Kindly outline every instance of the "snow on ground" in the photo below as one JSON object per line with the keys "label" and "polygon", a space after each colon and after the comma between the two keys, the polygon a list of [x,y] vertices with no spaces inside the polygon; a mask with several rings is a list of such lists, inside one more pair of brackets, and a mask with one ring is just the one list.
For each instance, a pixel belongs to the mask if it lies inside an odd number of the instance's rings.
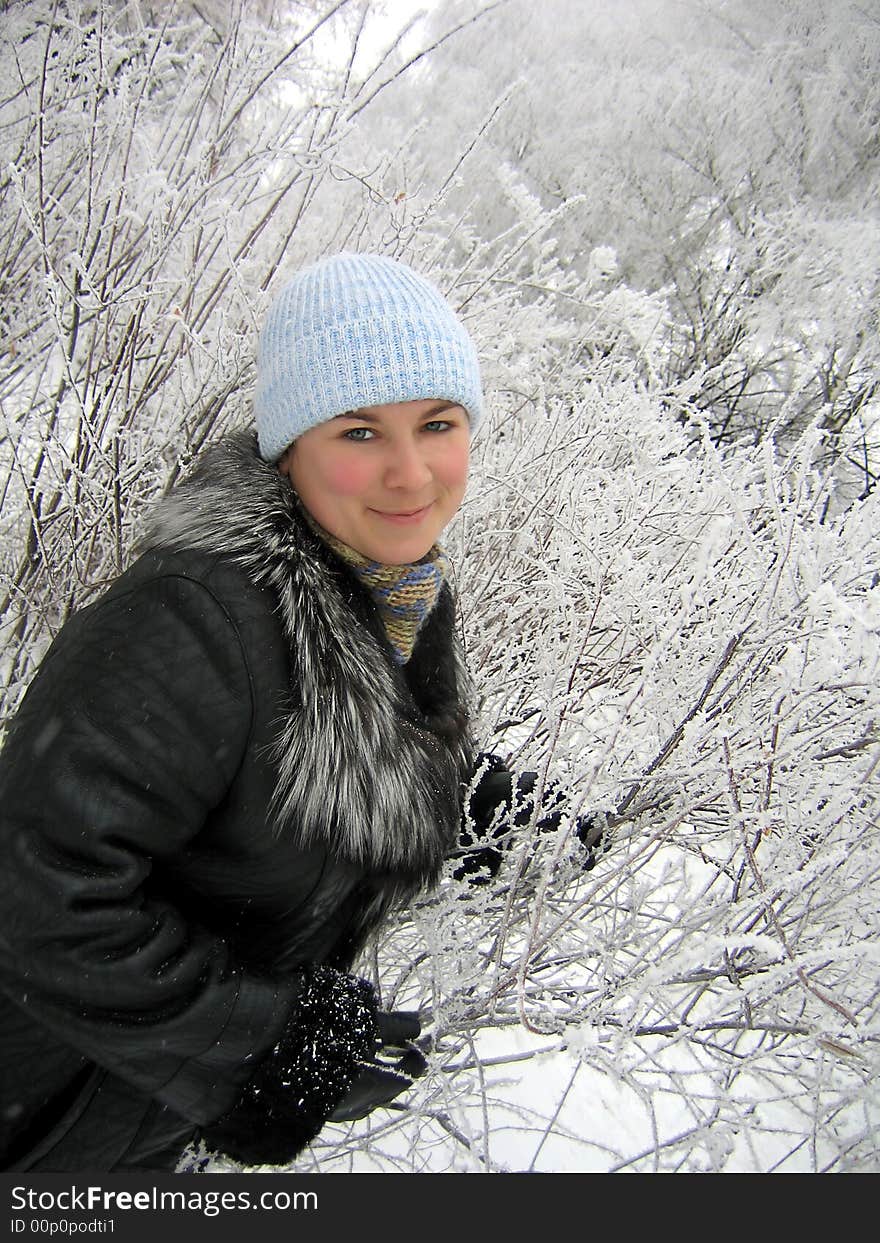
{"label": "snow on ground", "polygon": [[[730,1032],[725,1025],[745,985],[714,984],[665,1035],[646,1034],[646,1018],[672,977],[682,975],[696,951],[691,940],[678,944],[675,924],[686,914],[674,906],[682,859],[670,848],[657,852],[647,866],[653,879],[653,900],[669,919],[668,945],[659,944],[653,965],[637,964],[631,980],[622,977],[615,1001],[618,1015],[632,1015],[629,1025],[572,1023],[544,1033],[527,1030],[510,1006],[500,1008],[493,1022],[442,1036],[430,1058],[430,1072],[393,1106],[357,1123],[326,1126],[311,1148],[290,1167],[291,1171],[379,1173],[404,1172],[802,1172],[880,1169],[874,1137],[880,1133],[880,1101],[863,1093],[869,1069],[833,1042],[809,1033],[782,1040],[771,1031]],[[565,937],[559,937],[556,973],[574,993],[592,988],[601,952],[593,941],[580,959],[566,952]],[[773,996],[785,967],[757,975],[752,995],[756,1013],[762,995]],[[465,995],[474,992],[474,961],[456,951]],[[689,893],[712,868],[690,857],[686,864]],[[756,934],[750,947],[771,965],[773,942]],[[206,1172],[229,1172],[239,1167],[216,1157],[205,1165]],[[703,962],[712,961],[719,947],[703,936]],[[416,1005],[418,991],[428,996],[425,975],[413,995],[395,1005]],[[467,917],[454,913],[463,945],[467,946]],[[478,960],[485,946],[470,947]],[[591,922],[587,914],[579,931],[581,935]]]}

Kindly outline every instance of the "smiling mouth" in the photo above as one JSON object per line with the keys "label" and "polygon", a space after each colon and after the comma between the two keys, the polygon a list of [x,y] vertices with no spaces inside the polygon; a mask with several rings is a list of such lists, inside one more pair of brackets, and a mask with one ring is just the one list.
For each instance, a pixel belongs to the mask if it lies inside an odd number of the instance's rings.
{"label": "smiling mouth", "polygon": [[415,523],[421,520],[429,511],[432,507],[433,502],[414,510],[404,511],[383,511],[375,509],[371,511],[381,518],[393,523],[405,525],[411,523]]}

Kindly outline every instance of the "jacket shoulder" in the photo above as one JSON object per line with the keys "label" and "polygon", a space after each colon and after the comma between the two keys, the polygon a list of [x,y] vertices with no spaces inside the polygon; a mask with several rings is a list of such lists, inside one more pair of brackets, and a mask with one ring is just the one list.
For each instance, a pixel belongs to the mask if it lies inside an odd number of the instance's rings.
{"label": "jacket shoulder", "polygon": [[285,648],[282,631],[278,621],[276,596],[268,586],[259,584],[231,558],[198,550],[159,549],[145,550],[113,584],[93,608],[100,611],[126,601],[130,607],[137,607],[154,598],[173,596],[176,600],[189,599],[190,605],[214,614],[216,627],[224,619],[241,648],[243,659],[249,667],[253,662],[255,652],[263,651],[263,660],[267,659],[267,649],[277,648],[280,654]]}
{"label": "jacket shoulder", "polygon": [[232,616],[243,607],[271,609],[271,593],[259,585],[231,558],[218,553],[207,553],[197,549],[187,550],[152,548],[141,552],[127,570],[116,579],[101,600],[110,601],[129,593],[146,591],[165,580],[178,580],[204,592],[215,599],[218,605]]}

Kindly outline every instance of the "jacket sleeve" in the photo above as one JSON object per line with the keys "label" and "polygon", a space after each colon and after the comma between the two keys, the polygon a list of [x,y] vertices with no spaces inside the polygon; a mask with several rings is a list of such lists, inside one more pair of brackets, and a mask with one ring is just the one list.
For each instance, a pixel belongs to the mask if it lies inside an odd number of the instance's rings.
{"label": "jacket sleeve", "polygon": [[161,879],[173,870],[175,857],[200,831],[207,815],[224,797],[247,744],[252,709],[248,666],[234,625],[214,593],[197,580],[169,574],[105,599],[70,620],[54,644],[12,724],[0,762],[0,838],[5,866],[0,871],[0,986],[29,1015],[67,1044],[195,1123],[209,1122],[231,1109],[260,1060],[268,1056],[284,1031],[303,984],[299,978],[274,979],[257,976],[236,964],[225,941],[178,910]]}

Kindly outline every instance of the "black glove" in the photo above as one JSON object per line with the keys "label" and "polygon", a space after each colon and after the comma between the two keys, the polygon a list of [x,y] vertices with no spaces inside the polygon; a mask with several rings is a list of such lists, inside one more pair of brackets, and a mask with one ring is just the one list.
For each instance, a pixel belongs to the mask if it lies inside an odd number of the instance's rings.
{"label": "black glove", "polygon": [[596,812],[586,816],[578,817],[575,823],[575,834],[585,851],[582,867],[584,871],[591,871],[595,866],[601,849],[607,849],[607,842],[604,835],[609,826],[609,818],[607,813]]}
{"label": "black glove", "polygon": [[331,1122],[353,1121],[363,1118],[375,1109],[388,1104],[412,1085],[412,1081],[427,1072],[427,1063],[422,1053],[413,1042],[420,1034],[421,1029],[417,1013],[400,1011],[388,1012],[377,1013],[377,1047],[372,1059],[362,1064],[359,1074],[344,1097],[329,1116]]}
{"label": "black glove", "polygon": [[421,1028],[418,1011],[378,1011],[376,1017],[378,1046],[404,1049],[410,1047],[410,1042],[417,1040],[421,1034]]}
{"label": "black glove", "polygon": [[[498,873],[511,829],[528,825],[532,820],[538,773],[524,772],[514,781],[513,775],[497,756],[484,754],[479,757],[479,765],[484,771],[469,799],[460,837],[460,863],[453,874],[457,879],[465,878],[473,883],[485,884]],[[577,818],[573,832],[587,852],[581,866],[588,871],[594,867],[607,820],[603,813]],[[540,832],[553,832],[560,827],[566,799],[555,782],[544,787],[536,826]]]}
{"label": "black glove", "polygon": [[480,776],[465,806],[459,839],[459,849],[454,856],[462,860],[452,873],[456,879],[466,879],[475,884],[485,884],[499,872],[504,852],[510,842],[505,840],[511,828],[510,812],[513,795],[513,777],[500,758],[491,754],[480,754],[476,765]]}
{"label": "black glove", "polygon": [[[577,817],[574,823],[574,835],[584,849],[585,854],[581,861],[581,866],[584,871],[590,871],[595,867],[600,849],[603,845],[603,836],[609,825],[609,819],[607,813],[596,812]],[[543,814],[536,824],[541,832],[550,832],[559,829],[562,817],[562,806],[565,800],[555,785],[549,785],[545,790],[542,809],[549,808],[548,814]],[[537,779],[537,774],[527,772],[522,775],[517,784],[524,794],[531,795]]]}

